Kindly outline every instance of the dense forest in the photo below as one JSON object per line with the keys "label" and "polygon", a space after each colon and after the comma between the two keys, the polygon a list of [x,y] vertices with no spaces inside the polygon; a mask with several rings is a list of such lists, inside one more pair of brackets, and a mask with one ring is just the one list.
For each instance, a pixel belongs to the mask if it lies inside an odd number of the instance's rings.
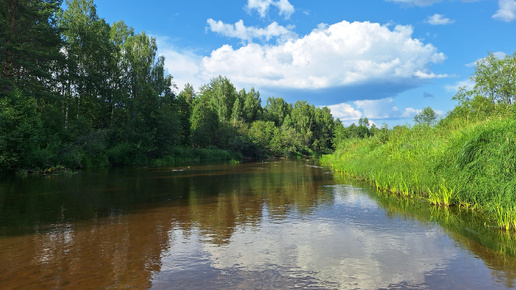
{"label": "dense forest", "polygon": [[340,139],[334,154],[325,156],[325,161],[343,174],[366,181],[381,191],[410,198],[422,198],[438,206],[448,206],[471,209],[487,215],[487,226],[494,225],[507,231],[516,231],[516,104],[516,53],[499,59],[492,53],[477,62],[475,71],[471,78],[473,86],[461,88],[454,98],[459,104],[443,118],[439,120],[432,108],[426,108],[414,118],[415,126],[397,126],[390,130],[383,130],[374,136],[367,138],[356,138]]}
{"label": "dense forest", "polygon": [[40,170],[53,167],[78,168],[143,164],[162,164],[203,159],[224,159],[261,158],[269,156],[307,155],[332,152],[336,130],[344,127],[333,118],[328,108],[318,108],[302,100],[290,105],[281,98],[269,97],[263,107],[260,93],[254,89],[238,91],[228,79],[221,76],[214,78],[197,91],[189,84],[178,94],[174,93],[173,77],[164,68],[164,57],[158,55],[156,40],[143,32],[139,33],[122,21],[110,25],[98,15],[93,0],[67,0],[63,9],[61,0],[13,0],[0,2],[0,62],[2,66],[0,89],[0,172],[15,172],[21,170]]}

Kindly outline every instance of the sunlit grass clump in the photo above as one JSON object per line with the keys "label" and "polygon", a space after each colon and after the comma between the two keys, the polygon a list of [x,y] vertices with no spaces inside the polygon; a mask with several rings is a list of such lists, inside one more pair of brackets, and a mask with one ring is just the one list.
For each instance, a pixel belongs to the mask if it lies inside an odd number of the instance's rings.
{"label": "sunlit grass clump", "polygon": [[480,122],[455,124],[450,122],[436,126],[419,125],[412,127],[401,126],[389,131],[388,138],[375,136],[363,139],[349,139],[340,144],[335,153],[324,157],[323,162],[330,164],[337,172],[369,182],[380,191],[401,196],[422,198],[437,206],[461,206],[485,212],[493,224],[505,230],[516,230],[516,121],[512,118],[499,118]]}

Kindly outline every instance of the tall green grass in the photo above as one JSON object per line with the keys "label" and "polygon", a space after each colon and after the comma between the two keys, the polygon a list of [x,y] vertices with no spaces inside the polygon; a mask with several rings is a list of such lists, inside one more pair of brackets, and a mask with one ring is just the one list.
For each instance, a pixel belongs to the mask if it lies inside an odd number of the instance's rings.
{"label": "tall green grass", "polygon": [[516,120],[509,118],[499,118],[475,123],[457,123],[435,126],[394,127],[387,136],[348,140],[339,145],[335,153],[322,158],[323,163],[329,164],[338,172],[370,183],[380,191],[407,197],[418,197],[426,199],[431,203],[440,206],[461,206],[483,211],[489,219],[489,223],[506,230],[516,230]]}

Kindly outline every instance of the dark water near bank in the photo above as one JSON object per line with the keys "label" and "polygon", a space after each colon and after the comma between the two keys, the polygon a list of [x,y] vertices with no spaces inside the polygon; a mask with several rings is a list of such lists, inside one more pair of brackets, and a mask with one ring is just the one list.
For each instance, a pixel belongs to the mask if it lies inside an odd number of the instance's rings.
{"label": "dark water near bank", "polygon": [[329,171],[308,161],[276,161],[278,162],[162,168],[119,169],[81,173],[69,176],[53,176],[0,180],[0,289],[50,288],[89,289],[118,288],[195,289],[377,289],[381,288],[412,289],[502,289],[516,287],[516,237],[482,227],[482,220],[467,212],[431,207],[418,201],[410,201],[377,195],[371,190],[336,179]]}

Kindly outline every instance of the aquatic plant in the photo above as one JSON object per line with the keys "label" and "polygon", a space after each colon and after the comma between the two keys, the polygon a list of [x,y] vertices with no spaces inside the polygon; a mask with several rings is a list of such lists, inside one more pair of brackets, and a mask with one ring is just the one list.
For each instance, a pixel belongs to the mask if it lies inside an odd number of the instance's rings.
{"label": "aquatic plant", "polygon": [[431,190],[429,187],[428,192],[428,199],[432,204],[442,206],[449,206],[453,204],[454,194],[454,189],[450,188],[446,185],[446,181],[443,179],[441,183],[439,183],[439,185],[437,189]]}

